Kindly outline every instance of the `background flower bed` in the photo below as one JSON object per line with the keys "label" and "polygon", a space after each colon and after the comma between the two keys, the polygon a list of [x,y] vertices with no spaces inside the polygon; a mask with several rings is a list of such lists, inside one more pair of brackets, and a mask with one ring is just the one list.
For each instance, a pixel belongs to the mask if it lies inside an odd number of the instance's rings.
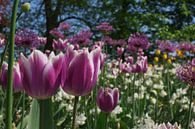
{"label": "background flower bed", "polygon": [[[142,9],[138,9],[134,12],[139,11],[144,24],[142,26],[137,25],[138,21],[135,16],[133,18],[137,23],[130,26],[122,24],[126,20],[118,17],[113,20],[104,20],[114,24],[113,28],[108,22],[105,22],[97,27],[98,23],[90,20],[89,26],[85,25],[80,27],[84,30],[75,29],[75,24],[80,22],[73,20],[73,22],[69,19],[68,23],[74,23],[69,26],[63,22],[59,23],[60,21],[52,23],[49,28],[44,26],[43,30],[47,29],[45,37],[41,34],[42,30],[32,30],[30,26],[39,26],[44,22],[33,22],[29,23],[28,13],[21,15],[18,21],[19,25],[16,34],[15,58],[18,58],[20,51],[28,55],[36,48],[41,50],[53,48],[57,54],[61,51],[65,52],[68,45],[73,44],[76,50],[85,47],[92,49],[101,46],[105,55],[105,62],[97,84],[95,88],[91,94],[81,99],[78,108],[78,116],[76,121],[79,128],[94,128],[97,124],[97,120],[99,112],[96,103],[97,90],[101,87],[117,87],[120,91],[120,100],[118,105],[111,114],[108,123],[110,128],[157,128],[162,122],[174,124],[176,122],[184,128],[188,120],[189,104],[190,102],[189,97],[190,91],[189,86],[181,82],[176,76],[176,69],[182,64],[189,62],[194,56],[194,44],[192,43],[194,39],[193,30],[193,15],[190,15],[191,8],[190,3],[185,2],[179,3],[184,11],[186,17],[181,20],[189,25],[183,27],[170,23],[160,23],[159,18],[152,21],[163,26],[154,28],[158,31],[154,34],[151,27],[147,23],[143,18],[151,17],[150,13],[142,14]],[[54,106],[54,118],[56,128],[69,128],[71,124],[73,105],[73,97],[64,93],[60,88],[52,99]],[[22,96],[19,92],[14,95],[14,117],[13,126],[20,127],[22,110],[25,109],[24,114],[28,120],[32,99],[29,97],[25,97],[25,108],[22,108],[22,104],[21,100]],[[143,65],[138,58],[140,56],[147,56],[149,67],[146,72],[140,72],[139,65]],[[2,128],[4,128],[4,110],[5,94],[2,88],[1,107]],[[192,113],[191,128],[194,128],[194,116],[195,108],[193,99],[192,104]],[[0,45],[4,50],[7,41],[5,36],[1,36]],[[3,35],[7,35],[7,30],[6,26],[9,22],[0,27]],[[124,63],[127,56],[132,56],[134,60],[131,67],[128,61]],[[67,2],[67,6],[72,4],[79,9],[84,8],[89,13],[85,6],[74,3],[68,4]],[[34,14],[35,5],[32,1],[32,11],[28,12]],[[143,52],[138,53],[135,47],[142,48]],[[168,7],[169,3],[161,3],[162,6]],[[102,7],[110,5],[110,3],[103,3]],[[149,29],[142,29],[145,23]],[[141,3],[146,4],[151,8],[152,3]],[[135,2],[136,6],[141,4],[139,2]],[[72,16],[72,18],[78,19],[78,16]],[[52,6],[58,5],[55,1]],[[175,25],[176,30],[170,27]],[[25,31],[25,35],[19,34]],[[157,39],[162,39],[164,40],[154,41]],[[121,6],[125,6],[123,1]],[[175,4],[175,9],[179,6]],[[168,11],[172,12],[172,9],[168,9]],[[86,19],[85,15],[81,18]],[[143,66],[141,70],[145,71]],[[173,23],[177,22],[172,19]],[[130,30],[124,29],[129,27]],[[40,8],[42,16],[42,8]],[[5,12],[5,16],[9,19]],[[75,35],[71,33],[75,31]],[[130,39],[134,36],[134,40]],[[167,21],[165,16],[164,21]],[[26,18],[28,22],[25,23]],[[140,33],[133,33],[138,31]],[[183,16],[184,14],[178,14]],[[121,25],[115,23],[121,23]],[[22,28],[27,27],[27,29]]]}

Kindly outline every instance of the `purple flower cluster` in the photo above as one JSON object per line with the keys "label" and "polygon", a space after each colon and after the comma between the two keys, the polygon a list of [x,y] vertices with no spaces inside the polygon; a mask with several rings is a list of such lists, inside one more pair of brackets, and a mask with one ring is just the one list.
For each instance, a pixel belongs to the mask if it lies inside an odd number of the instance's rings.
{"label": "purple flower cluster", "polygon": [[193,50],[193,45],[192,44],[187,42],[182,42],[184,43],[180,43],[177,48],[178,49],[184,51],[189,51]]}
{"label": "purple flower cluster", "polygon": [[137,49],[147,50],[150,46],[149,40],[148,40],[147,36],[139,33],[134,33],[130,38],[129,36],[128,43],[128,50],[135,52],[139,50]]}
{"label": "purple flower cluster", "polygon": [[193,59],[192,59],[191,63],[190,63],[183,65],[176,69],[176,74],[179,79],[185,83],[190,85],[191,86],[195,86],[195,58]]}
{"label": "purple flower cluster", "polygon": [[164,52],[174,52],[176,50],[176,46],[174,44],[167,40],[157,40],[156,42],[158,46],[159,49]]}
{"label": "purple flower cluster", "polygon": [[108,33],[114,31],[114,30],[113,26],[106,22],[101,23],[100,25],[96,26],[97,30],[99,30],[103,32]]}
{"label": "purple flower cluster", "polygon": [[85,30],[83,31],[82,31],[75,35],[71,38],[70,37],[69,42],[73,44],[86,45],[90,44],[91,42],[90,38],[92,37],[92,32],[88,31],[90,30]]}
{"label": "purple flower cluster", "polygon": [[53,43],[52,45],[55,50],[57,50],[61,51],[65,50],[65,49],[68,45],[68,43],[69,45],[68,40],[66,40],[60,39],[56,40],[54,38]]}
{"label": "purple flower cluster", "polygon": [[15,43],[17,46],[30,47],[30,48],[39,46],[40,45],[40,41],[38,35],[31,31],[32,30],[26,29],[22,29],[16,32],[15,40]]}
{"label": "purple flower cluster", "polygon": [[124,46],[128,43],[123,39],[121,39],[117,40],[113,39],[109,36],[104,36],[101,41],[105,43],[105,44],[112,45],[118,46],[116,45],[120,46]]}

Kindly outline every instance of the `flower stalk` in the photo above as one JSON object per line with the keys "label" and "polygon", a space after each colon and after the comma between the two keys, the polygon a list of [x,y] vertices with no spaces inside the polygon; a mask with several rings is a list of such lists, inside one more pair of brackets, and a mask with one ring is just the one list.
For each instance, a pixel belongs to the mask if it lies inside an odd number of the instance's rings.
{"label": "flower stalk", "polygon": [[72,127],[72,129],[76,129],[76,118],[77,110],[77,106],[79,98],[79,96],[75,96],[74,104],[73,113]]}
{"label": "flower stalk", "polygon": [[52,103],[51,98],[47,98],[49,99],[39,100],[40,113],[39,128],[40,129],[54,129],[53,120],[52,107]]}
{"label": "flower stalk", "polygon": [[187,129],[191,128],[189,126],[189,125],[191,121],[192,109],[190,108],[192,108],[193,94],[193,87],[190,87],[190,100],[189,107],[188,118],[186,128]]}
{"label": "flower stalk", "polygon": [[108,120],[110,113],[101,111],[99,115],[99,116],[97,124],[96,129],[107,129],[108,127]]}
{"label": "flower stalk", "polygon": [[12,107],[13,101],[13,87],[12,89],[13,81],[13,72],[14,56],[14,41],[15,35],[16,23],[16,19],[18,6],[19,0],[14,0],[13,8],[12,13],[10,33],[10,39],[9,50],[8,71],[8,76],[7,85],[8,83],[6,94],[6,100],[7,98],[6,103],[6,129],[12,129],[12,109],[13,105]]}

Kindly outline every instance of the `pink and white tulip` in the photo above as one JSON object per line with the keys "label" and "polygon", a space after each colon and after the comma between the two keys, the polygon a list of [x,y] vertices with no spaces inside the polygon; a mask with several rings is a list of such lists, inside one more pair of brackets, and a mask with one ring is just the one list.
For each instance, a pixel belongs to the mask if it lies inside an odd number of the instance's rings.
{"label": "pink and white tulip", "polygon": [[60,85],[60,76],[61,68],[63,60],[63,55],[59,55],[55,56],[52,52],[49,56],[49,57],[45,54],[38,50],[34,50],[29,57],[30,58],[26,58],[22,53],[20,56],[20,58],[19,62],[21,71],[22,81],[24,89],[28,95],[34,98],[39,99],[46,99],[53,95],[56,91]]}
{"label": "pink and white tulip", "polygon": [[73,46],[69,46],[66,53],[64,57],[64,60],[62,68],[62,79],[61,77],[62,86],[63,90],[68,93],[75,96],[84,96],[90,93],[95,86],[98,76],[100,72],[101,60],[101,49],[99,48],[97,48],[93,50],[89,53],[87,49],[81,50],[73,50],[74,48]]}

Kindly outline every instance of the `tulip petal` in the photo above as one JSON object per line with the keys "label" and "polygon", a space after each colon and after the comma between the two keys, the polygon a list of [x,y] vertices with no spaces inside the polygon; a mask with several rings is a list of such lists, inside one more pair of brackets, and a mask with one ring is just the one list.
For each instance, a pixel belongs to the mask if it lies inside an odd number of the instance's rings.
{"label": "tulip petal", "polygon": [[32,80],[31,85],[32,93],[35,94],[37,94],[35,93],[39,91],[37,91],[39,88],[41,84],[41,86],[43,85],[42,78],[43,70],[48,61],[48,57],[40,51],[38,50],[34,50],[31,54],[29,58],[29,61],[31,68],[30,68],[32,72]]}
{"label": "tulip petal", "polygon": [[56,77],[55,71],[54,69],[51,61],[49,61],[45,67],[43,71],[42,79],[43,83],[44,84],[40,87],[39,88],[40,95],[43,95],[41,94],[47,93],[47,95],[45,94],[45,95],[46,97],[51,94],[47,92],[51,89],[53,89],[54,83],[55,85]]}
{"label": "tulip petal", "polygon": [[97,100],[97,104],[100,105],[100,100],[104,92],[104,89],[101,87],[98,91],[97,99],[95,100]]}
{"label": "tulip petal", "polygon": [[119,100],[119,92],[118,88],[114,88],[112,91],[114,103],[114,109],[117,105]]}
{"label": "tulip petal", "polygon": [[100,72],[100,68],[101,62],[100,57],[101,59],[101,49],[99,48],[94,49],[96,50],[91,51],[90,56],[92,57],[94,68],[93,80],[91,85],[94,86],[96,84],[98,76]]}
{"label": "tulip petal", "polygon": [[63,85],[66,79],[67,75],[67,70],[69,65],[72,60],[78,53],[72,49],[74,49],[74,45],[73,47],[72,45],[68,47],[65,55],[64,56],[63,62],[62,67],[63,65],[61,72],[61,84]]}
{"label": "tulip petal", "polygon": [[29,59],[25,59],[27,58],[22,54],[21,53],[19,61],[20,69],[22,74],[21,74],[23,82],[22,83],[22,84],[24,88],[27,92],[30,92],[31,90],[30,85],[31,87],[32,77],[31,65],[28,60]]}
{"label": "tulip petal", "polygon": [[22,85],[21,79],[21,75],[19,65],[17,62],[14,66],[13,71],[13,80],[14,80],[13,84],[14,88],[14,92],[18,92],[22,90],[23,90]]}

